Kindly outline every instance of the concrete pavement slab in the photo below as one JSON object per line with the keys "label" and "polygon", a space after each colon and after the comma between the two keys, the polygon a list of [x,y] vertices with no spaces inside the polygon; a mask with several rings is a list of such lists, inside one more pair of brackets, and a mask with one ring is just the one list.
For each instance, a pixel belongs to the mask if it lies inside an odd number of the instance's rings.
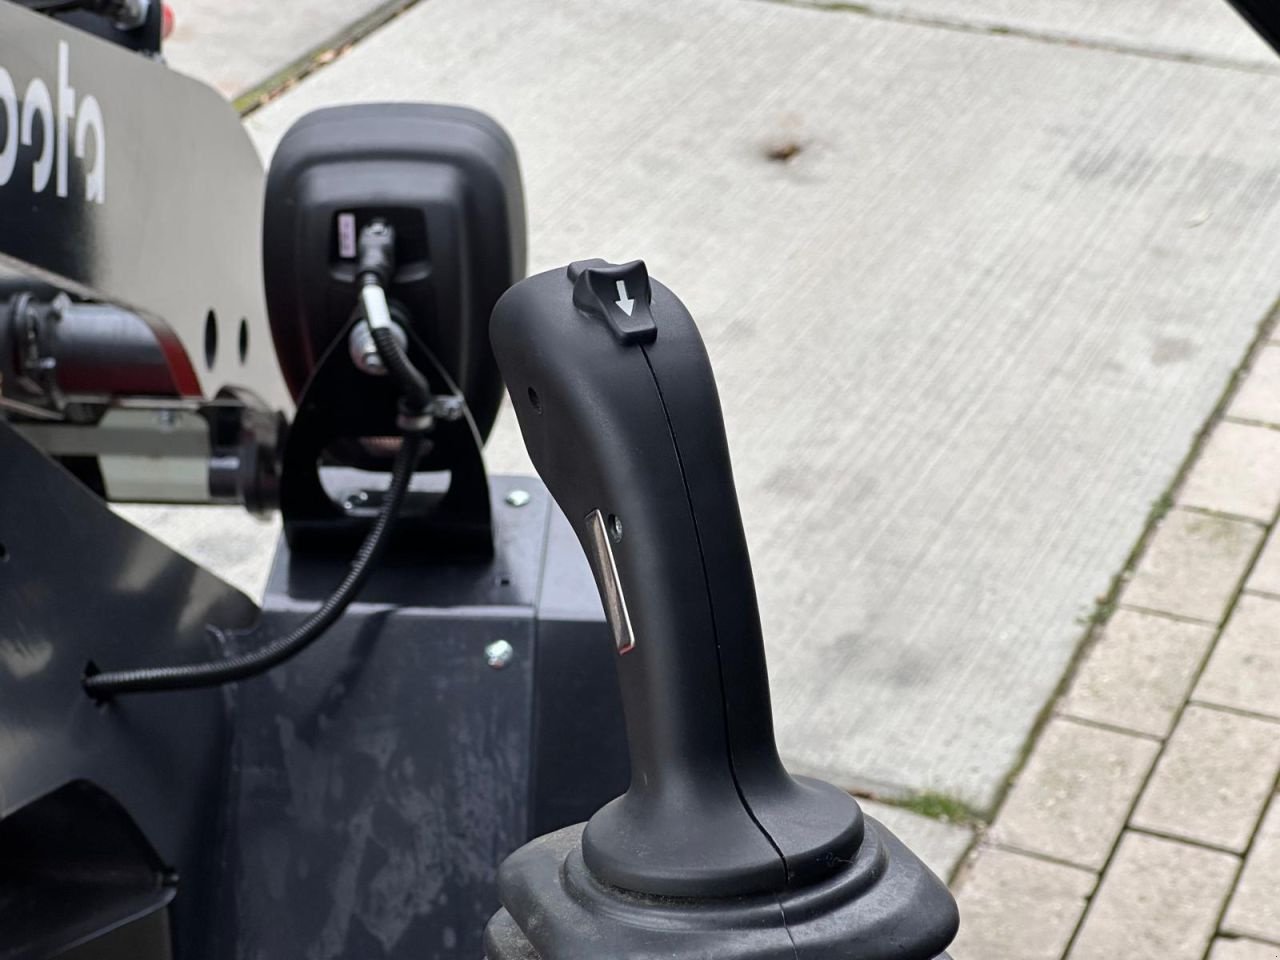
{"label": "concrete pavement slab", "polygon": [[1123,602],[1147,610],[1200,620],[1215,624],[1220,622],[1239,588],[1239,582],[1251,563],[1265,532],[1260,525],[1178,509],[1173,509],[1162,519],[1122,596]]}
{"label": "concrete pavement slab", "polygon": [[[587,256],[641,258],[691,305],[717,369],[765,618],[780,740],[792,766],[875,791],[940,790],[988,809],[1073,654],[1084,617],[1121,564],[1275,297],[1280,267],[1280,120],[1276,77],[746,0],[493,2],[429,0],[253,117],[249,126],[267,153],[292,120],[314,107],[343,101],[416,98],[469,104],[491,112],[512,131],[524,157],[535,270]],[[527,464],[509,415],[491,443],[490,462],[500,470]]]}
{"label": "concrete pavement slab", "polygon": [[210,85],[231,99],[264,81],[302,57],[340,37],[346,29],[379,9],[400,6],[383,0],[267,0],[169,0],[175,12],[176,29],[163,48],[169,65]]}
{"label": "concrete pavement slab", "polygon": [[1060,960],[1096,886],[1097,877],[1088,871],[1015,852],[986,847],[960,877],[955,890],[961,917],[960,931],[949,953],[959,960]]}
{"label": "concrete pavement slab", "polygon": [[1260,555],[1247,583],[1247,589],[1265,593],[1275,596],[1280,596],[1280,535],[1273,531]]}
{"label": "concrete pavement slab", "polygon": [[1272,799],[1270,809],[1262,824],[1245,861],[1244,867],[1223,923],[1224,930],[1231,933],[1258,938],[1280,943],[1280,794]]}
{"label": "concrete pavement slab", "polygon": [[1132,816],[1132,826],[1236,852],[1245,852],[1280,773],[1280,723],[1192,704],[1186,708]]}
{"label": "concrete pavement slab", "polygon": [[1044,730],[990,832],[991,841],[1092,870],[1100,870],[1107,861],[1158,752],[1159,744],[1153,740],[1055,718]]}
{"label": "concrete pavement slab", "polygon": [[1242,939],[1220,938],[1214,944],[1209,960],[1280,960],[1280,946],[1252,940]]}
{"label": "concrete pavement slab", "polygon": [[[1148,51],[1153,54],[1220,61],[1253,68],[1280,69],[1275,55],[1223,0],[860,0],[859,6],[888,16],[909,17],[974,29],[1022,31],[1068,41]],[[805,0],[817,6],[839,6],[842,0]]]}
{"label": "concrete pavement slab", "polygon": [[1201,960],[1210,944],[1221,911],[1240,867],[1235,856],[1129,831],[1124,837],[1089,909],[1079,935],[1068,955],[1068,960]]}
{"label": "concrete pavement slab", "polygon": [[1180,504],[1252,519],[1269,524],[1280,505],[1280,432],[1266,427],[1224,421],[1217,424],[1176,498]]}
{"label": "concrete pavement slab", "polygon": [[1168,735],[1213,641],[1213,628],[1123,609],[1113,615],[1099,639],[1082,664],[1066,697],[1057,709],[1062,714],[1162,738]]}
{"label": "concrete pavement slab", "polygon": [[1280,600],[1246,594],[1240,599],[1196,687],[1195,699],[1206,703],[1263,715],[1280,720]]}
{"label": "concrete pavement slab", "polygon": [[1228,413],[1232,417],[1264,423],[1274,427],[1280,427],[1280,345],[1268,343],[1258,354],[1251,369],[1231,403]]}

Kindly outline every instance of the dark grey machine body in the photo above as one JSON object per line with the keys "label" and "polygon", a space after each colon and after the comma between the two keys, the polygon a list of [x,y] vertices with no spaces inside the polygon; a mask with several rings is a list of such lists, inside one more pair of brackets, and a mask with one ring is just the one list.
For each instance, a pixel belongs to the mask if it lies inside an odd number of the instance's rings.
{"label": "dark grey machine body", "polygon": [[[90,659],[103,668],[192,661],[223,653],[203,624],[247,628],[258,612],[245,596],[118,517],[67,474],[0,422],[0,860],[0,913],[7,921],[2,960],[53,956],[79,942],[75,960],[303,957],[420,958],[480,956],[483,923],[497,907],[496,870],[503,857],[536,835],[583,819],[626,786],[628,764],[608,633],[581,549],[538,481],[494,478],[495,558],[463,565],[430,562],[430,543],[418,557],[391,558],[328,636],[287,666],[227,690],[159,694],[96,705],[80,690],[79,677]],[[297,561],[281,545],[264,602],[261,626],[273,634],[306,615],[341,574],[342,559]],[[97,839],[62,838],[38,825],[78,821]],[[495,667],[487,650],[498,640],[511,644],[510,661]],[[125,824],[116,833],[100,829],[106,807]],[[505,496],[517,487],[530,495],[525,507],[510,506]],[[27,897],[47,909],[20,910]]]}
{"label": "dark grey machine body", "polygon": [[[482,954],[481,931],[496,902],[495,869],[506,855],[534,836],[581,820],[626,787],[628,768],[609,637],[588,567],[574,536],[540,483],[524,478],[492,477],[496,560],[465,566],[389,562],[316,649],[238,691],[238,843],[233,889],[243,957],[475,957]],[[264,603],[264,621],[282,632],[322,599],[340,575],[340,564],[307,559],[299,566],[281,543]],[[516,488],[532,497],[524,507],[511,507],[505,496]]]}

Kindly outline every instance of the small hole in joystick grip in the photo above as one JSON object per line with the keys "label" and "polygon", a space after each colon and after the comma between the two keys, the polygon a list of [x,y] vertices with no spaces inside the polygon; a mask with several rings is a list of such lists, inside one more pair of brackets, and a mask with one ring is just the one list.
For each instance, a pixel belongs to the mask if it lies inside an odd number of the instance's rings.
{"label": "small hole in joystick grip", "polygon": [[623,527],[621,519],[616,514],[609,514],[607,521],[607,529],[611,539],[615,543],[619,543],[623,535]]}
{"label": "small hole in joystick grip", "polygon": [[531,404],[535,412],[541,414],[542,410],[541,400],[537,392],[533,387],[529,387],[527,392]]}

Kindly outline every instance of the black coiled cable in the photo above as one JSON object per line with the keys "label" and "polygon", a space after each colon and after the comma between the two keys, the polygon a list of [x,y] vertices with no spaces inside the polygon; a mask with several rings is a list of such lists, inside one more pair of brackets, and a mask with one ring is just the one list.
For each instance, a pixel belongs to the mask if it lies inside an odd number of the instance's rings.
{"label": "black coiled cable", "polygon": [[431,399],[431,392],[426,378],[409,360],[390,329],[383,327],[373,327],[371,331],[373,340],[388,372],[397,380],[401,394],[401,412],[408,417],[423,416],[428,409]]}
{"label": "black coiled cable", "polygon": [[394,519],[403,503],[424,442],[422,436],[405,436],[396,459],[389,487],[381,510],[350,566],[346,576],[338,587],[310,617],[287,634],[252,652],[213,662],[102,673],[86,676],[83,681],[84,690],[95,699],[104,700],[119,694],[184,690],[232,683],[261,673],[291,658],[306,648],[327,630],[343,612],[364,585],[387,544]]}
{"label": "black coiled cable", "polygon": [[[205,663],[88,674],[82,681],[85,691],[96,700],[106,700],[120,694],[184,690],[227,684],[255,676],[295,656],[319,638],[340,616],[358,594],[387,545],[392,525],[407,495],[409,484],[426,442],[420,432],[406,432],[394,464],[390,484],[380,512],[350,566],[346,577],[315,613],[289,633],[252,652]],[[372,334],[384,363],[400,387],[404,415],[423,416],[431,397],[428,382],[412,363],[388,329],[375,329]]]}

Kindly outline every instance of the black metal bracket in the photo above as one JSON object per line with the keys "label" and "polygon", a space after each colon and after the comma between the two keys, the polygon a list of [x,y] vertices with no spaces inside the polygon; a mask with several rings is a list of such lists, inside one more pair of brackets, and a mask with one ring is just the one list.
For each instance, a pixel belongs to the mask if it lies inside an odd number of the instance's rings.
{"label": "black metal bracket", "polygon": [[[293,551],[350,552],[360,545],[378,509],[381,494],[373,475],[386,471],[399,444],[396,385],[390,378],[373,376],[357,368],[348,354],[348,336],[353,326],[363,320],[355,316],[341,336],[336,337],[303,390],[295,418],[285,443],[280,488],[280,506],[285,535]],[[427,435],[430,447],[418,467],[420,473],[448,474],[434,483],[414,483],[394,532],[391,550],[459,559],[492,557],[493,536],[488,479],[483,462],[481,438],[470,412],[455,384],[411,327],[407,325],[409,358],[425,373],[438,399],[432,406],[437,415]]]}

